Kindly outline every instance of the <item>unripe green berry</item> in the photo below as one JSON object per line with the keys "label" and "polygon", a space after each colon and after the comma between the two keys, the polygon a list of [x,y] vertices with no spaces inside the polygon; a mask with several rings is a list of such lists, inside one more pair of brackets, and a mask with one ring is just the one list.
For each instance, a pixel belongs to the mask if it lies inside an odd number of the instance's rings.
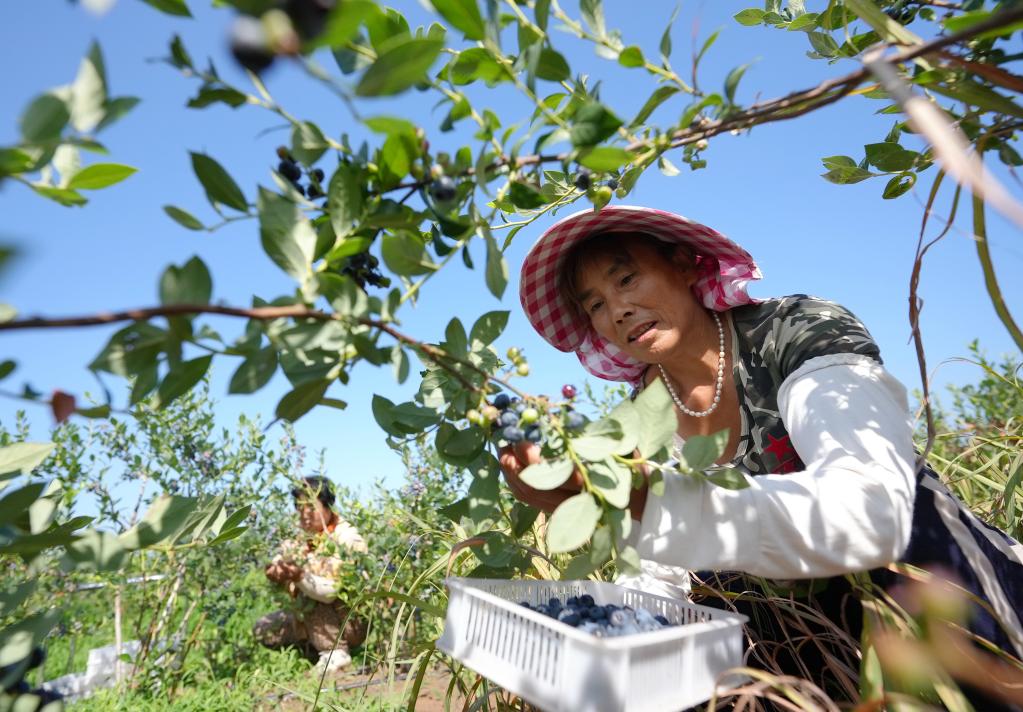
{"label": "unripe green berry", "polygon": [[529,365],[524,361],[520,361],[516,367],[516,371],[518,375],[524,377],[529,375]]}
{"label": "unripe green berry", "polygon": [[530,424],[539,420],[540,414],[536,408],[528,407],[520,414],[520,422],[523,424]]}

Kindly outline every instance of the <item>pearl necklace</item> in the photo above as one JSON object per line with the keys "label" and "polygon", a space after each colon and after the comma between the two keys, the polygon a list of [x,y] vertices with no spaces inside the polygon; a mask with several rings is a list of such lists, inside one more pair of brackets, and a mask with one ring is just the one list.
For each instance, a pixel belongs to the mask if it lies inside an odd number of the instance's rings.
{"label": "pearl necklace", "polygon": [[675,390],[667,373],[662,365],[658,364],[662,378],[674,402],[681,412],[687,415],[698,418],[710,415],[719,405],[724,379],[725,347],[724,333],[720,318],[716,312],[712,312],[719,334],[719,356],[716,379],[715,394],[711,406],[705,410],[700,412],[694,411],[685,406]]}

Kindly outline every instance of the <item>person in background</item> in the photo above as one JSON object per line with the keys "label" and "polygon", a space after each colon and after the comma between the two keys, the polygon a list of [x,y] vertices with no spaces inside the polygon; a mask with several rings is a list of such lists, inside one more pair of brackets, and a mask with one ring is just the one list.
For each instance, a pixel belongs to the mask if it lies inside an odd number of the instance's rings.
{"label": "person in background", "polygon": [[316,476],[303,479],[292,491],[303,536],[283,542],[278,553],[266,569],[266,576],[272,582],[287,589],[297,604],[297,611],[279,610],[262,617],[256,623],[253,630],[255,638],[266,647],[307,646],[318,654],[317,672],[336,671],[351,663],[350,649],[363,643],[366,637],[366,626],[363,620],[349,613],[348,609],[338,598],[337,578],[350,559],[345,553],[367,553],[367,544],[357,530],[334,511],[335,495],[327,478]]}

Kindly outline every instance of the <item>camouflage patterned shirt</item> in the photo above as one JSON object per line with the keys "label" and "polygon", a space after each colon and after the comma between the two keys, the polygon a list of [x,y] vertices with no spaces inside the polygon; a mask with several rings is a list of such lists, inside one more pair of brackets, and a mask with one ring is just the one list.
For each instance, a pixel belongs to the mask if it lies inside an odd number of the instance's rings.
{"label": "camouflage patterned shirt", "polygon": [[864,355],[882,363],[878,347],[864,325],[848,310],[832,302],[805,295],[794,295],[764,301],[731,309],[733,377],[740,392],[741,434],[733,464],[752,475],[789,473],[804,469],[780,417],[777,400],[778,391],[784,380],[807,360],[830,354],[847,353]]}

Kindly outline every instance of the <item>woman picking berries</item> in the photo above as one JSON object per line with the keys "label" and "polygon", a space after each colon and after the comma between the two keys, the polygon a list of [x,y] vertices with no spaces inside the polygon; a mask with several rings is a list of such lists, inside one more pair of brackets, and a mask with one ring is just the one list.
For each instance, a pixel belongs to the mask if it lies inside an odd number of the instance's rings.
{"label": "woman picking berries", "polygon": [[[879,349],[865,327],[843,306],[805,295],[759,300],[747,295],[747,283],[762,276],[749,254],[717,231],[674,214],[641,207],[613,206],[572,215],[548,229],[525,257],[519,292],[527,317],[544,339],[562,351],[574,351],[588,372],[608,380],[629,382],[638,390],[660,378],[676,403],[678,446],[690,437],[728,430],[727,446],[720,462],[743,471],[750,486],[739,491],[717,487],[702,479],[666,474],[664,496],[649,495],[645,486],[632,491],[633,543],[645,561],[688,570],[720,591],[764,591],[744,574],[765,578],[771,589],[804,597],[856,640],[863,619],[843,575],[865,571],[879,587],[893,587],[896,577],[886,567],[895,561],[952,572],[958,583],[988,605],[973,609],[970,630],[1013,655],[1023,656],[1023,567],[1020,544],[982,523],[948,492],[928,466],[917,467],[905,388],[883,368]],[[538,446],[524,441],[501,452],[501,463],[512,491],[524,502],[550,512],[580,487],[578,478],[555,491],[532,490],[518,478],[524,467],[541,460]],[[751,617],[752,634],[763,642],[785,638],[753,603],[738,608]],[[803,674],[820,661],[819,646],[807,645],[788,662],[790,671]]]}

